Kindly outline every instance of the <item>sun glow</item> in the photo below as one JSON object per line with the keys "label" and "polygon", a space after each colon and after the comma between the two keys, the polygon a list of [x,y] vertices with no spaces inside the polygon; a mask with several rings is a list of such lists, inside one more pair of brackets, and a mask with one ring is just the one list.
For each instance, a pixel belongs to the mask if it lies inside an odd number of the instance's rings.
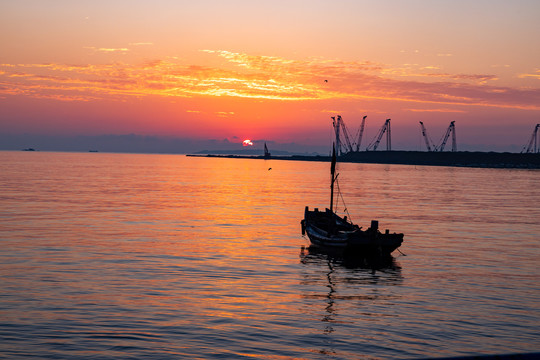
{"label": "sun glow", "polygon": [[247,139],[245,140],[244,140],[242,144],[244,145],[242,146],[253,146],[253,142],[251,140]]}

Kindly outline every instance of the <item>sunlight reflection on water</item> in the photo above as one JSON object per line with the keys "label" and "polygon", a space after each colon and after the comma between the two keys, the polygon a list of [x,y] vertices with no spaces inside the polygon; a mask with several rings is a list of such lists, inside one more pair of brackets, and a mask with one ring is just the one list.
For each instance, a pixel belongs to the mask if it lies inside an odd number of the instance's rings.
{"label": "sunlight reflection on water", "polygon": [[0,152],[1,241],[0,260],[0,321],[1,353],[12,359],[30,357],[68,359],[127,357],[140,358],[297,358],[312,359],[399,358],[538,351],[539,295],[538,267],[540,222],[538,171],[353,164],[339,164],[341,186],[349,213],[358,224],[366,227],[371,219],[378,219],[382,228],[405,233],[404,245],[389,263],[377,264],[345,259],[304,248],[309,242],[301,237],[299,222],[305,206],[324,208],[328,201],[328,164],[313,162],[196,158],[174,155],[161,155]]}

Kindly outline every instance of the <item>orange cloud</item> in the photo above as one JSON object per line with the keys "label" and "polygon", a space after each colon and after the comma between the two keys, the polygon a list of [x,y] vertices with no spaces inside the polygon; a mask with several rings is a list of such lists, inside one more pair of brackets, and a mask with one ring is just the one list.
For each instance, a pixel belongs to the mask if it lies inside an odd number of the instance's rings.
{"label": "orange cloud", "polygon": [[457,80],[469,80],[474,81],[480,84],[483,84],[490,80],[498,80],[498,77],[496,75],[476,74],[457,74],[437,73],[429,73],[424,76],[445,78]]}
{"label": "orange cloud", "polygon": [[85,49],[89,49],[98,52],[110,53],[119,52],[125,53],[130,51],[130,49],[126,48],[104,48],[88,47],[84,47]]}
{"label": "orange cloud", "polygon": [[[414,63],[395,68],[381,63],[313,59],[301,61],[268,56],[259,56],[225,51],[203,50],[207,54],[216,55],[226,61],[220,66],[187,65],[173,59],[151,61],[136,65],[123,63],[77,65],[61,64],[0,64],[0,95],[22,95],[32,97],[74,101],[101,99],[120,100],[131,97],[157,96],[162,97],[228,97],[265,100],[298,101],[378,99],[401,102],[441,104],[445,106],[480,106],[539,110],[540,106],[540,89],[529,89],[489,86],[485,82],[497,80],[497,75],[433,73],[434,67],[420,67]],[[540,77],[540,71],[535,74],[523,74],[522,76]],[[433,80],[438,78],[445,79],[444,82]]]}
{"label": "orange cloud", "polygon": [[429,109],[418,109],[413,108],[409,109],[403,109],[404,111],[417,112],[430,112],[449,113],[465,113],[465,111],[456,109],[445,108]]}
{"label": "orange cloud", "polygon": [[517,77],[522,78],[535,78],[539,80],[540,80],[540,70],[536,70],[536,72],[531,74],[521,74]]}
{"label": "orange cloud", "polygon": [[214,113],[219,117],[228,117],[234,115],[234,112],[225,112],[222,111]]}

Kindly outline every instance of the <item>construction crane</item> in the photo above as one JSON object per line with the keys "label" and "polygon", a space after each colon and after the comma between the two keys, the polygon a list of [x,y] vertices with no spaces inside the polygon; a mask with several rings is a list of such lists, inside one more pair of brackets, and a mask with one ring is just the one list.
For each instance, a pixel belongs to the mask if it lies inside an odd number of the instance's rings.
{"label": "construction crane", "polygon": [[540,153],[540,145],[538,140],[538,136],[540,125],[540,124],[536,124],[535,128],[533,132],[529,142],[528,141],[528,145],[526,145],[521,152],[522,153]]}
{"label": "construction crane", "polygon": [[359,139],[357,143],[351,142],[351,139],[343,118],[339,115],[336,117],[332,117],[335,132],[336,140],[336,151],[338,156],[349,152],[353,152],[354,150],[359,151],[359,142],[361,142],[365,121],[366,116],[364,116],[361,127],[359,131],[360,134],[358,138]]}
{"label": "construction crane", "polygon": [[391,151],[391,135],[390,120],[392,119],[387,119],[384,124],[379,131],[378,135],[374,139],[368,146],[365,151],[376,151],[383,136],[386,131],[386,141],[387,151]]}
{"label": "construction crane", "polygon": [[336,140],[335,141],[335,146],[338,150],[338,154],[339,156],[340,142],[340,125],[335,116],[331,116],[335,133]]}
{"label": "construction crane", "polygon": [[346,149],[345,153],[354,151],[353,150],[353,147],[349,137],[349,134],[346,126],[341,116],[339,114],[338,117],[338,122],[340,123],[343,130],[343,135],[345,139],[346,144],[345,151]]}
{"label": "construction crane", "polygon": [[367,117],[368,116],[364,116],[360,127],[358,133],[356,145],[356,150],[357,152],[360,151],[361,143],[363,135],[365,125],[365,121]]}
{"label": "construction crane", "polygon": [[[336,148],[338,156],[348,152],[353,152],[353,147],[351,143],[347,129],[343,121],[342,116],[338,115],[336,120],[336,117],[332,117],[336,138]],[[340,133],[343,132],[343,136],[345,140],[345,144],[343,144]]]}
{"label": "construction crane", "polygon": [[455,126],[455,121],[452,121],[449,126],[445,134],[441,143],[438,147],[435,148],[435,151],[441,152],[443,151],[449,137],[450,133],[452,133],[452,147],[451,151],[456,153],[457,149],[456,141]]}
{"label": "construction crane", "polygon": [[431,144],[434,142],[430,141],[430,140],[427,134],[427,133],[426,129],[422,121],[418,122],[420,123],[422,134],[424,138],[425,142],[428,152],[435,151],[431,148],[435,149],[435,146]]}

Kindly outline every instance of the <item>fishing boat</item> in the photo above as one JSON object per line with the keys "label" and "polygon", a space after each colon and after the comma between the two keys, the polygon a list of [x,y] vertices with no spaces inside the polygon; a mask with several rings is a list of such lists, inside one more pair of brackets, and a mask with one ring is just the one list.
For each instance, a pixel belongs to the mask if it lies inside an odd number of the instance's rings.
{"label": "fishing boat", "polygon": [[308,206],[305,207],[304,219],[301,221],[302,229],[302,235],[307,235],[312,245],[329,249],[337,249],[357,252],[366,256],[388,256],[402,244],[404,235],[401,233],[391,233],[386,229],[384,233],[379,230],[379,225],[377,220],[372,220],[370,227],[365,230],[353,223],[345,216],[341,217],[333,210],[334,206],[334,188],[338,175],[336,175],[336,155],[334,146],[332,154],[331,169],[331,189],[330,208],[320,212],[319,209],[310,210]]}

